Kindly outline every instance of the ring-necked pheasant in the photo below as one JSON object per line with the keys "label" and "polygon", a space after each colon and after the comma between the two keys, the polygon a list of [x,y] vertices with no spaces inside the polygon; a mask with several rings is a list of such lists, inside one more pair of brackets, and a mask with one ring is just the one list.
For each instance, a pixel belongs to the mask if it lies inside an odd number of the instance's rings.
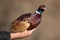
{"label": "ring-necked pheasant", "polygon": [[10,31],[13,32],[21,32],[25,30],[30,30],[34,28],[38,25],[40,24],[42,15],[46,8],[44,5],[43,5],[39,6],[39,7],[34,13],[30,13],[24,14],[19,17],[9,25],[12,27],[10,27]]}

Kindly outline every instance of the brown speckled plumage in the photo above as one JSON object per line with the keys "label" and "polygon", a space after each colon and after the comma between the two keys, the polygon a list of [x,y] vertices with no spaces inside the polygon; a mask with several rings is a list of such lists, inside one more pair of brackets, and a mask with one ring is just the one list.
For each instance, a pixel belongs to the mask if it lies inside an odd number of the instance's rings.
{"label": "brown speckled plumage", "polygon": [[[42,14],[39,14],[35,12],[36,13],[29,13],[22,15],[19,17],[9,25],[12,27],[10,27],[10,31],[13,32],[20,32],[26,30],[30,30],[36,27],[37,27],[37,24],[38,26],[41,21],[41,18]],[[43,14],[44,9],[42,9],[46,6],[42,5],[38,8],[37,12],[38,10],[40,12],[41,10]]]}

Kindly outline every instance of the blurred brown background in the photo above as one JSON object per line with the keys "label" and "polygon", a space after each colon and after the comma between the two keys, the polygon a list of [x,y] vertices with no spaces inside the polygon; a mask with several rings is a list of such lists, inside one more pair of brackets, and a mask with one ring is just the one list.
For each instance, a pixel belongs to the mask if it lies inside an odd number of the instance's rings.
{"label": "blurred brown background", "polygon": [[31,12],[31,13],[35,12],[38,7],[42,4],[46,5],[47,7],[47,9],[44,13],[42,17],[42,22],[41,23],[33,33],[30,37],[25,38],[21,39],[16,39],[19,40],[60,40],[60,0],[0,0],[0,31],[5,31],[3,30],[9,31],[9,25],[10,23],[21,15],[25,13],[27,13]]}

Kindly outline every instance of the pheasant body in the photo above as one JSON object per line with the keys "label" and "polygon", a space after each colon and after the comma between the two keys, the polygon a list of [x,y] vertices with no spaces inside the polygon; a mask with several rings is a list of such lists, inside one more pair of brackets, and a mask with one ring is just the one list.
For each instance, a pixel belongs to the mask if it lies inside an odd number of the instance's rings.
{"label": "pheasant body", "polygon": [[16,20],[11,23],[11,26],[10,31],[13,32],[21,32],[25,30],[30,30],[36,27],[40,24],[41,20],[42,14],[44,10],[43,8],[46,6],[42,5],[41,5],[35,13],[30,13],[24,14],[17,18]]}

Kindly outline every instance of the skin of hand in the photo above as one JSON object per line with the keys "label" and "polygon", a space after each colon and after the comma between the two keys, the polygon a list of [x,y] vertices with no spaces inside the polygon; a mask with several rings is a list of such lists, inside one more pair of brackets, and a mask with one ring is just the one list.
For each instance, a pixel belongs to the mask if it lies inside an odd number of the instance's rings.
{"label": "skin of hand", "polygon": [[22,32],[12,33],[10,33],[10,39],[13,40],[11,39],[23,38],[30,36],[35,29],[31,29],[33,30],[26,30]]}

